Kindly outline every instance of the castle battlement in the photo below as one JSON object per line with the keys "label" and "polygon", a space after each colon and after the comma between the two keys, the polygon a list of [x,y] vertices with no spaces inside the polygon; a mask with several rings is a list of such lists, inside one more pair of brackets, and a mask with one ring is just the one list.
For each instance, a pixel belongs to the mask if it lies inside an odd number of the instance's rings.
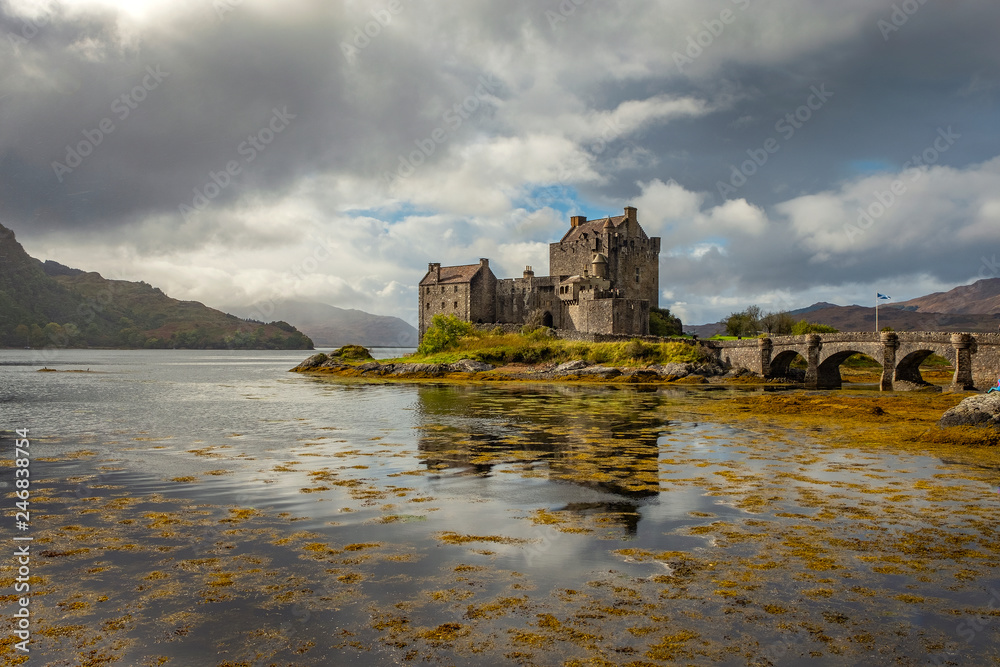
{"label": "castle battlement", "polygon": [[476,324],[536,324],[548,327],[594,333],[647,335],[649,330],[649,309],[658,306],[658,269],[660,238],[647,236],[638,221],[637,208],[625,207],[623,215],[589,220],[582,216],[571,216],[569,228],[560,240],[549,245],[549,276],[536,276],[532,267],[527,266],[521,278],[496,279],[489,267],[489,260],[484,258],[477,264],[449,267],[432,262],[419,287],[419,330],[421,338],[436,314],[452,315]]}

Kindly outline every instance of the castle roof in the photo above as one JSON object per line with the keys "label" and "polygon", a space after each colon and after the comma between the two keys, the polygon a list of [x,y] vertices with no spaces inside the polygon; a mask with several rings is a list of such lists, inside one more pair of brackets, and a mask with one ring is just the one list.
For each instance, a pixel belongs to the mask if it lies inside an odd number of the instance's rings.
{"label": "castle roof", "polygon": [[436,282],[430,280],[430,273],[427,274],[420,284],[440,284],[451,283],[453,284],[470,282],[482,266],[480,263],[470,265],[450,266],[444,266],[440,267],[440,279]]}
{"label": "castle roof", "polygon": [[584,233],[592,234],[595,236],[601,234],[604,229],[608,227],[612,230],[623,224],[627,220],[626,216],[617,216],[597,219],[588,221],[570,229],[559,242],[572,241],[582,238]]}

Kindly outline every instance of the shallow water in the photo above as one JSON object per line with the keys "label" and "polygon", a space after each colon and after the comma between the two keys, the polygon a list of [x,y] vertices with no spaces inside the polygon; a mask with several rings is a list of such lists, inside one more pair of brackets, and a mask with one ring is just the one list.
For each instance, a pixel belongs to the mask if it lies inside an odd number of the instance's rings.
{"label": "shallow water", "polygon": [[[29,428],[32,439],[32,664],[324,665],[329,664],[801,664],[996,664],[1000,594],[997,493],[988,474],[928,457],[827,446],[820,435],[779,438],[706,421],[694,409],[726,392],[531,386],[465,386],[338,382],[287,373],[303,352],[63,351],[40,358],[32,351],[0,353],[0,399],[5,457],[10,457],[13,428]],[[5,592],[11,590],[12,561],[2,562]],[[13,483],[12,462],[5,461],[1,484]],[[10,643],[1,646],[7,659],[17,656]]]}

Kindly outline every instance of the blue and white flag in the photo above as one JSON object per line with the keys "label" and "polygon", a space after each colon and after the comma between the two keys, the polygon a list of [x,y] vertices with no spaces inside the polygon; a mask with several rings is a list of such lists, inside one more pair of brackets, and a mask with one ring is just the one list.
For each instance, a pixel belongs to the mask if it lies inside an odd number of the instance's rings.
{"label": "blue and white flag", "polygon": [[877,293],[877,298],[881,300],[886,300],[891,299],[891,297],[880,293]]}

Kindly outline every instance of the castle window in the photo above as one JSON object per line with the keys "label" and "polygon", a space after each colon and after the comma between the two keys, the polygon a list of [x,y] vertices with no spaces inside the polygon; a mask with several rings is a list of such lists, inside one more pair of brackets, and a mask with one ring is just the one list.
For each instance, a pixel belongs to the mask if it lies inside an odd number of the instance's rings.
{"label": "castle window", "polygon": [[444,310],[446,306],[445,302],[443,300],[441,303],[441,309]]}
{"label": "castle window", "polygon": [[426,309],[429,310],[431,306],[431,305],[428,301],[426,304]]}
{"label": "castle window", "polygon": [[638,283],[640,282],[640,267],[636,267],[635,272],[635,282]]}
{"label": "castle window", "polygon": [[446,288],[444,287],[446,286],[441,286],[441,293],[444,293]]}
{"label": "castle window", "polygon": [[458,287],[459,286],[455,285],[453,291],[457,293],[458,291]]}
{"label": "castle window", "polygon": [[458,310],[458,301],[454,301],[454,309]]}

